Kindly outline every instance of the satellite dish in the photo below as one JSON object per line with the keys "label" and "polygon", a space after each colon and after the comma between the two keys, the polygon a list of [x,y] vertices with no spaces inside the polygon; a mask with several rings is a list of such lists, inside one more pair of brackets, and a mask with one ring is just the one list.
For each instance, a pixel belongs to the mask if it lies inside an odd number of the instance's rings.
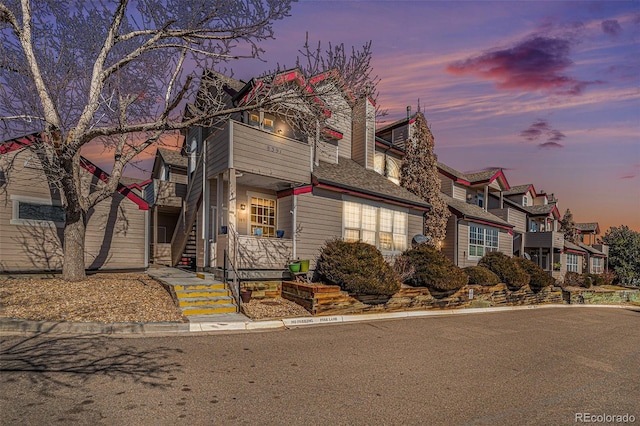
{"label": "satellite dish", "polygon": [[531,260],[531,256],[527,253],[525,252],[523,255],[524,258],[528,260]]}
{"label": "satellite dish", "polygon": [[422,234],[417,234],[413,237],[412,241],[412,245],[418,245],[426,243],[429,241],[430,241],[431,237],[430,236],[426,236]]}

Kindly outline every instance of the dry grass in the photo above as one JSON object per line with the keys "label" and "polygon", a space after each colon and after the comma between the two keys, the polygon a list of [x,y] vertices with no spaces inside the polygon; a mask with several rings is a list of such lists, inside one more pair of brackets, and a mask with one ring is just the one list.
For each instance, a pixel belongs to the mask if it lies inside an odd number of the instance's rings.
{"label": "dry grass", "polygon": [[183,321],[182,315],[169,294],[157,281],[145,274],[119,274],[101,273],[90,276],[83,282],[66,282],[58,278],[0,278],[0,317],[53,321],[112,323],[125,322],[148,322]]}

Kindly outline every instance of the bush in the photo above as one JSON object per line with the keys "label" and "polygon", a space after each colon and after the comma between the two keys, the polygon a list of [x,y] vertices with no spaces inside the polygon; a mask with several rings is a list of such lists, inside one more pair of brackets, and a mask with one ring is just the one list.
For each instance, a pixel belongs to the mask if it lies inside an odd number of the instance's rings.
{"label": "bush", "polygon": [[539,290],[545,287],[550,286],[555,284],[555,279],[540,267],[533,262],[529,260],[522,258],[513,258],[514,261],[529,275],[530,279],[529,284],[531,288],[535,290]]}
{"label": "bush", "polygon": [[616,279],[616,276],[614,272],[610,270],[605,270],[600,275],[604,281],[603,285],[612,285]]}
{"label": "bush", "polygon": [[461,288],[468,283],[468,277],[463,271],[447,258],[438,250],[425,244],[421,244],[404,252],[402,256],[407,258],[410,264],[413,265],[414,273],[412,277],[407,280],[407,284],[416,287],[426,287],[432,290],[443,292],[455,291]]}
{"label": "bush", "polygon": [[354,295],[392,295],[400,289],[400,282],[391,267],[384,259],[379,250],[370,244],[359,242],[346,242],[339,240],[327,241],[321,252],[316,267],[316,275],[322,280],[328,283],[339,286],[342,290]]}
{"label": "bush", "polygon": [[492,286],[500,283],[499,277],[494,273],[488,269],[483,267],[477,266],[464,267],[463,270],[469,277],[469,284],[473,284],[485,286]]}
{"label": "bush", "polygon": [[579,287],[584,285],[584,276],[576,272],[572,272],[570,271],[565,273],[564,280],[564,286],[575,286]]}
{"label": "bush", "polygon": [[482,257],[477,265],[487,268],[496,274],[502,282],[506,284],[511,289],[516,290],[528,284],[530,280],[529,275],[517,264],[515,260],[500,252],[489,252]]}

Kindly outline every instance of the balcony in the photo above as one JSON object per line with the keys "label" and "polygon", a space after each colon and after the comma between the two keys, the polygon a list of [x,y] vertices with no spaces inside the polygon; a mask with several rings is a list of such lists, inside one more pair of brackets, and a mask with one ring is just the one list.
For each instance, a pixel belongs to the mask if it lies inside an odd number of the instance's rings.
{"label": "balcony", "polygon": [[209,139],[207,155],[207,176],[212,177],[219,173],[231,168],[244,172],[299,184],[310,184],[310,160],[311,152],[309,144],[231,120],[225,124],[226,125]]}
{"label": "balcony", "polygon": [[525,248],[549,248],[562,249],[564,246],[564,234],[560,232],[554,231],[549,231],[545,232],[527,232],[525,235]]}

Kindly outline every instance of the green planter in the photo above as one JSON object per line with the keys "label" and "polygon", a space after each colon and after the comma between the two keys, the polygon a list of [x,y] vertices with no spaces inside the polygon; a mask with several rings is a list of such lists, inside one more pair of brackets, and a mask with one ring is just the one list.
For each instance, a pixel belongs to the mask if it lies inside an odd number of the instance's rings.
{"label": "green planter", "polygon": [[288,266],[291,273],[296,273],[300,272],[301,266],[300,262],[292,262],[294,263],[289,263]]}
{"label": "green planter", "polygon": [[300,265],[300,272],[308,272],[310,260],[301,260],[299,261]]}

